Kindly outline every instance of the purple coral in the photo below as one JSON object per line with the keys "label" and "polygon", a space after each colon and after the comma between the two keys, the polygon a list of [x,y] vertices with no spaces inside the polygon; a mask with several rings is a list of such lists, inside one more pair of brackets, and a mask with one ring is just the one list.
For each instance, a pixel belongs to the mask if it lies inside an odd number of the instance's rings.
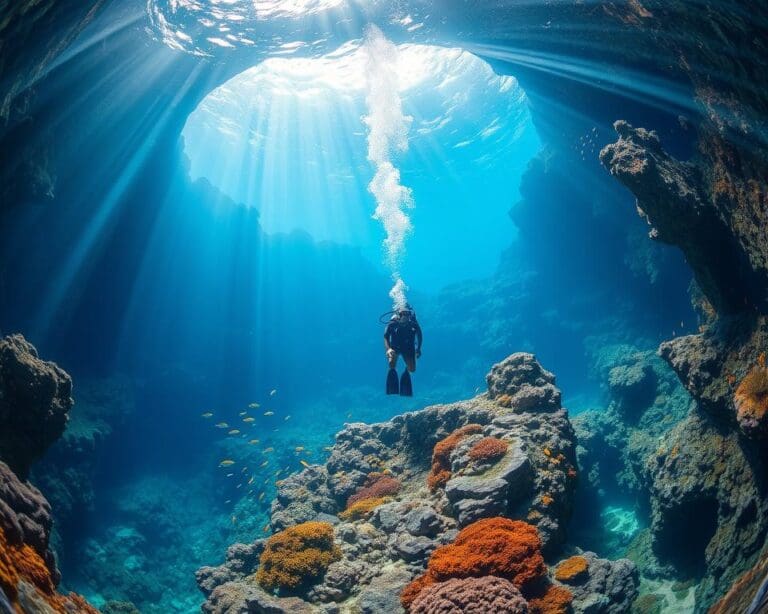
{"label": "purple coral", "polygon": [[529,610],[526,602],[517,588],[510,581],[494,576],[486,576],[477,578],[453,579],[428,586],[419,593],[409,610],[411,614],[486,614],[490,612],[503,612],[507,614],[527,614]]}

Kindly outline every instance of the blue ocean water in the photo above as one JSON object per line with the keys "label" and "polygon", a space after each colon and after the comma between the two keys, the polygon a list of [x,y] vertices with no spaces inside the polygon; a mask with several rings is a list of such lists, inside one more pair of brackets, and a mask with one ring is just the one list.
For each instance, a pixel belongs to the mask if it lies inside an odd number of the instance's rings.
{"label": "blue ocean water", "polygon": [[[326,457],[335,433],[348,421],[382,421],[403,412],[484,392],[489,366],[514,351],[531,351],[554,374],[571,414],[608,406],[607,391],[598,374],[602,348],[621,343],[652,351],[662,339],[696,330],[688,293],[691,273],[676,249],[646,241],[647,226],[634,212],[633,200],[598,163],[597,151],[615,138],[611,125],[617,115],[662,125],[671,150],[688,153],[691,138],[679,121],[678,91],[664,91],[651,73],[633,89],[609,94],[621,109],[608,114],[584,101],[578,79],[573,94],[554,95],[530,77],[528,63],[491,45],[490,38],[433,24],[423,5],[379,22],[378,36],[363,28],[386,8],[335,22],[325,37],[312,17],[346,3],[299,2],[265,16],[237,12],[222,16],[216,1],[202,8],[152,2],[139,11],[115,4],[84,30],[51,74],[42,99],[65,129],[56,199],[67,207],[38,202],[10,213],[2,257],[24,254],[3,276],[3,331],[22,331],[46,358],[61,364],[75,379],[75,398],[94,402],[94,381],[107,388],[127,387],[128,400],[103,393],[105,423],[82,426],[101,434],[97,460],[80,469],[90,495],[74,502],[58,525],[57,545],[66,584],[99,606],[110,600],[131,601],[144,613],[197,612],[201,601],[193,571],[218,560],[229,544],[265,535],[276,481]],[[386,370],[381,316],[394,308],[390,290],[401,279],[425,335],[411,399],[383,395]],[[603,511],[606,529],[628,543],[641,526],[635,511],[611,506]],[[53,104],[77,76],[87,82],[65,110]],[[104,79],[87,83],[89,73],[112,61]],[[594,60],[585,79],[605,77],[604,65]],[[274,20],[266,35],[252,24],[266,16]],[[286,32],[295,9],[301,26]],[[381,170],[383,186],[371,185]]]}

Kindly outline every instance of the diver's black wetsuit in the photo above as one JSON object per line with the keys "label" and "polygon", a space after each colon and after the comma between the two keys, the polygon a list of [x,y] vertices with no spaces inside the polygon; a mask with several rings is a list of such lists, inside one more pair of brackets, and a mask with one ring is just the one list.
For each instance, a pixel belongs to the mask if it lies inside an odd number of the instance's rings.
{"label": "diver's black wetsuit", "polygon": [[400,355],[408,362],[413,362],[417,348],[420,349],[422,342],[422,332],[418,323],[415,318],[411,318],[407,321],[403,321],[399,318],[393,318],[387,325],[384,336],[391,348]]}

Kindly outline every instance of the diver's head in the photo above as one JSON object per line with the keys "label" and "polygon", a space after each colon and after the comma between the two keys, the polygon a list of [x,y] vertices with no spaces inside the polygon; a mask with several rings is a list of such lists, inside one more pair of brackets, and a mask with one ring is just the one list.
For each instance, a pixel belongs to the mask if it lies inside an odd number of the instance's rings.
{"label": "diver's head", "polygon": [[415,313],[413,309],[407,302],[404,306],[398,308],[397,313],[398,318],[401,320],[407,321],[415,318]]}

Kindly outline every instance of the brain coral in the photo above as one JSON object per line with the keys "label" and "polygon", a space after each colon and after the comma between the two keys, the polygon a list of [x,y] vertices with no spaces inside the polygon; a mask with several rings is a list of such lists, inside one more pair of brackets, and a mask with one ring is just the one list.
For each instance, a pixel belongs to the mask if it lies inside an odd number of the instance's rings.
{"label": "brain coral", "polygon": [[450,458],[451,453],[465,436],[481,432],[482,428],[479,424],[468,424],[456,430],[435,445],[433,452],[431,470],[427,480],[429,488],[434,491],[442,487],[447,483],[451,476],[450,467],[451,467]]}
{"label": "brain coral", "polygon": [[546,569],[541,552],[541,542],[536,528],[524,522],[495,517],[480,520],[464,528],[453,543],[439,548],[431,556],[425,573],[407,586],[401,595],[401,601],[406,610],[422,590],[433,584],[453,578],[496,576],[507,579],[523,591],[544,576]]}
{"label": "brain coral", "polygon": [[768,368],[761,364],[757,364],[743,379],[735,392],[734,401],[737,411],[737,420],[744,431],[751,432],[766,427],[766,415],[768,415]]}
{"label": "brain coral", "polygon": [[390,476],[380,473],[375,472],[368,475],[364,484],[357,492],[348,498],[347,505],[348,509],[356,503],[365,499],[386,497],[397,494],[401,487],[400,481]]}
{"label": "brain coral", "polygon": [[573,556],[561,562],[557,567],[555,573],[555,579],[562,582],[566,582],[578,579],[586,573],[588,568],[589,564],[586,558],[582,556]]}
{"label": "brain coral", "polygon": [[515,586],[507,580],[491,576],[479,578],[453,579],[431,585],[420,592],[414,600],[410,610],[411,614],[487,614],[491,612],[510,614],[527,614],[528,608],[527,603]]}
{"label": "brain coral", "polygon": [[471,460],[478,461],[495,461],[504,456],[508,448],[508,442],[494,437],[486,437],[475,443],[468,453]]}
{"label": "brain coral", "polygon": [[322,576],[330,564],[341,557],[340,549],[334,543],[333,527],[329,523],[319,522],[306,522],[286,529],[270,537],[261,556],[256,579],[261,586],[268,590],[280,589],[284,592],[296,592],[308,587]]}

